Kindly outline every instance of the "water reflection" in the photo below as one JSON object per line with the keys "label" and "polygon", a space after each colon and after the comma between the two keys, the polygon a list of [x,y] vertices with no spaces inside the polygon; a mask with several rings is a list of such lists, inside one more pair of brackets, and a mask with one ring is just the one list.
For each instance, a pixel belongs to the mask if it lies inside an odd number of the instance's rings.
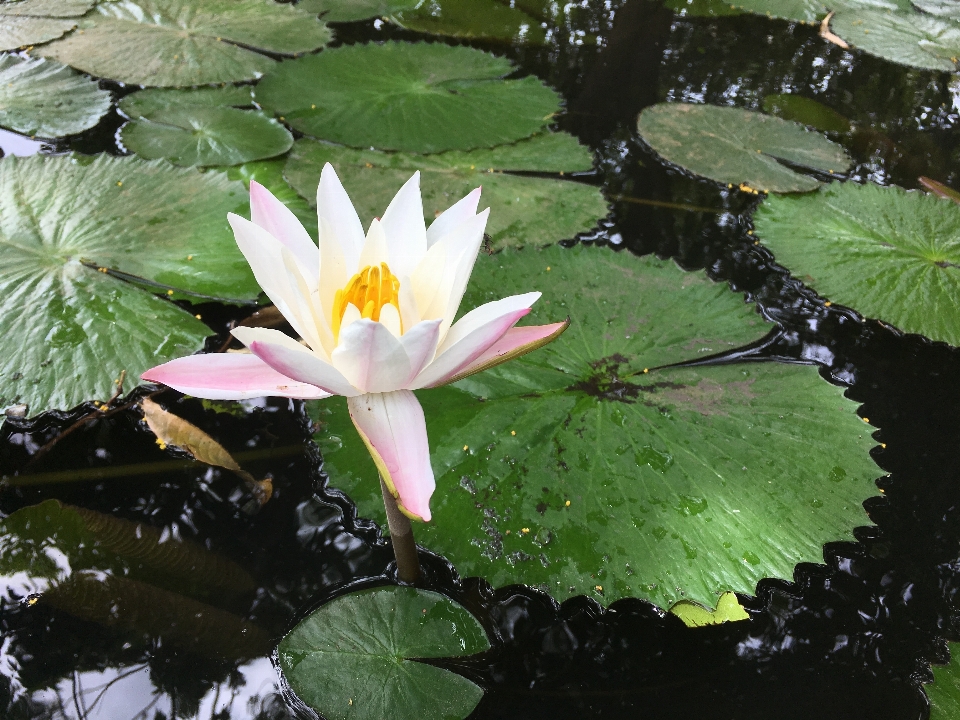
{"label": "water reflection", "polygon": [[2,151],[2,156],[15,156],[26,157],[42,152],[51,152],[54,148],[50,143],[45,141],[33,139],[4,129],[0,129],[0,151]]}

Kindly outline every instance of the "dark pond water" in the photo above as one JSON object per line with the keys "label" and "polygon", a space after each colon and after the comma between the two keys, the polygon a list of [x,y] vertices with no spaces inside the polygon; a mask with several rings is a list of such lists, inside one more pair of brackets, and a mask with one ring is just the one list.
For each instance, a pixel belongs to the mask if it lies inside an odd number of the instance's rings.
{"label": "dark pond water", "polygon": [[[603,42],[581,45],[570,32],[558,32],[545,48],[476,44],[509,57],[562,92],[567,110],[557,123],[596,151],[597,171],[583,181],[599,183],[612,201],[610,217],[583,242],[610,243],[631,252],[671,257],[746,292],[781,328],[748,358],[818,363],[824,378],[847,387],[876,431],[880,494],[866,504],[873,527],[857,529],[858,542],[828,545],[824,565],[799,565],[793,582],[763,581],[754,598],[742,597],[752,619],[693,631],[641,600],[622,600],[605,609],[585,596],[558,605],[549,597],[524,587],[491,588],[482,578],[459,579],[444,559],[424,554],[430,586],[454,597],[479,617],[495,642],[485,656],[450,664],[487,690],[473,718],[925,718],[929,709],[920,684],[930,679],[929,663],[947,661],[947,640],[960,640],[960,452],[960,354],[828,305],[787,274],[748,233],[755,199],[662,166],[636,136],[636,115],[646,106],[669,99],[758,108],[764,96],[788,91],[818,100],[859,124],[863,131],[840,139],[857,162],[850,178],[914,188],[920,174],[957,186],[958,107],[948,74],[911,70],[823,43],[814,28],[748,16],[687,20],[647,0],[585,3],[580,18]],[[86,598],[86,618],[41,601],[1,606],[0,703],[9,718],[307,718],[284,699],[270,656],[273,644],[311,608],[346,588],[388,582],[391,553],[372,524],[357,517],[348,499],[328,488],[299,403],[275,400],[244,404],[242,413],[219,413],[169,392],[171,407],[237,453],[254,475],[272,474],[276,494],[258,514],[244,512],[250,499],[227,474],[188,465],[160,449],[133,412],[118,412],[81,425],[48,450],[37,451],[95,409],[91,405],[25,422],[8,418],[0,431],[2,474],[21,476],[0,489],[2,513],[51,498],[156,528],[161,533],[194,541],[240,565],[256,585],[230,594],[198,579],[186,593],[223,611],[197,619],[193,606],[178,606],[163,595]],[[338,27],[338,42],[419,36],[373,21]],[[113,151],[117,119],[108,116],[101,125],[60,150]],[[198,309],[220,335],[209,344],[220,345],[231,316],[220,307]],[[258,624],[270,637],[236,643],[239,616]],[[4,152],[29,152],[22,139],[0,136]]]}

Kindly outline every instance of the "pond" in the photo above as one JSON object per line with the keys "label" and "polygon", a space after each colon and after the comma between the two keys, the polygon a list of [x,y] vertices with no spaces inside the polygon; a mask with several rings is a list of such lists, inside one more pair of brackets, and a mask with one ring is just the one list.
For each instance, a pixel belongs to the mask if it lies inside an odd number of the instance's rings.
{"label": "pond", "polygon": [[[11,718],[449,718],[960,718],[960,605],[960,284],[960,132],[960,3],[949,0],[583,0],[562,5],[544,0],[5,0],[0,14],[0,297],[4,298],[0,446],[0,715]],[[480,251],[458,313],[510,296],[541,292],[528,317],[441,372],[424,361],[399,390],[351,374],[359,361],[324,349],[360,326],[449,328],[457,307],[453,241]],[[268,397],[225,392],[224,363],[174,390],[139,375],[168,361],[274,364],[260,348],[279,332],[298,337],[345,379],[329,394],[288,371]],[[332,234],[354,232],[340,180],[363,223],[353,264],[379,273],[325,285]],[[404,583],[389,539],[383,498],[412,516],[421,576]],[[356,417],[380,393],[406,402],[387,435],[398,447],[387,459],[377,428]],[[253,251],[260,227],[317,242],[317,184],[321,221],[319,276],[313,244]],[[402,227],[419,239],[426,269],[392,250],[372,262],[381,227],[386,248]],[[334,326],[305,324],[311,281],[335,303]],[[481,209],[444,211],[479,186]],[[511,305],[513,326],[535,301]],[[434,335],[435,365],[448,347]],[[480,330],[453,325],[454,340]]]}

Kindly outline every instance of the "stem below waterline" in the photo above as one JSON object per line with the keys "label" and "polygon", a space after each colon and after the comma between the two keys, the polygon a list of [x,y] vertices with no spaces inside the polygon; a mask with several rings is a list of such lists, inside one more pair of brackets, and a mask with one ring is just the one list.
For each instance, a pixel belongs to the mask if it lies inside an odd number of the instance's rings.
{"label": "stem below waterline", "polygon": [[381,478],[380,482],[392,544],[396,559],[399,578],[402,582],[412,584],[420,578],[421,568],[410,521],[398,508],[396,500],[390,492]]}

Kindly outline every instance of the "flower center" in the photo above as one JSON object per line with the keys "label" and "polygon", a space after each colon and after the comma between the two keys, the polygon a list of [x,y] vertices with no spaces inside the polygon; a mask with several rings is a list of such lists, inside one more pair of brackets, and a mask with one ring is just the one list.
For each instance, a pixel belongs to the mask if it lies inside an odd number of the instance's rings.
{"label": "flower center", "polygon": [[334,302],[332,322],[334,335],[338,336],[341,323],[348,304],[352,303],[361,311],[361,317],[379,321],[382,308],[389,303],[399,311],[399,294],[400,280],[392,274],[385,262],[378,266],[367,266],[354,275],[343,288],[336,291]]}

